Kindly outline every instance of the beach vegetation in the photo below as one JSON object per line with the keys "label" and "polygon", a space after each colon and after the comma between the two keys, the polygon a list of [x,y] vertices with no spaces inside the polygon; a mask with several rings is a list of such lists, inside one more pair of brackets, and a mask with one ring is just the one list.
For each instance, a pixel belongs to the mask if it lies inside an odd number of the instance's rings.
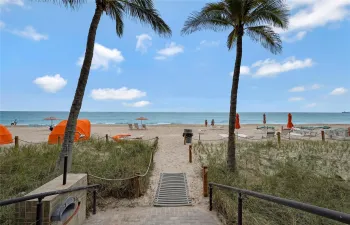
{"label": "beach vegetation", "polygon": [[[257,142],[239,141],[237,145],[237,164],[238,172],[232,172],[225,165],[227,155],[225,153],[228,143],[214,144],[194,144],[193,150],[197,160],[203,165],[208,165],[208,181],[249,190],[310,204],[350,214],[350,142],[344,141],[333,141],[329,142],[315,141],[284,141],[280,147],[276,141],[261,141]],[[304,224],[315,225],[341,224],[332,220],[281,205],[272,203],[249,196],[243,196],[243,223],[253,225],[267,224],[274,225]],[[220,216],[229,224],[237,224],[237,210],[238,194],[214,187],[213,206]]]}
{"label": "beach vegetation", "polygon": [[[149,167],[148,173],[143,177],[140,178],[140,192],[144,194],[148,187],[150,177],[153,167],[151,160],[151,155],[157,150],[158,144],[157,140],[145,141],[123,141],[118,143],[110,141],[106,143],[104,139],[97,139],[93,138],[86,141],[78,142],[73,145],[73,154],[74,158],[72,168],[72,173],[86,173],[104,178],[113,179],[134,177],[136,173],[144,174]],[[60,153],[60,147],[57,145],[37,144],[22,145],[18,148],[14,147],[0,147],[0,199],[3,200],[23,196],[60,175],[55,168],[57,158]],[[100,184],[97,202],[101,208],[107,206],[106,198],[128,198],[135,197],[133,192],[132,181],[129,179],[118,181],[110,181],[100,179],[88,176],[88,184]],[[15,212],[15,205],[0,207],[0,224],[9,225],[15,224],[14,220]],[[88,194],[88,208],[91,209],[92,203],[91,194]]]}
{"label": "beach vegetation", "polygon": [[236,56],[233,74],[233,79],[231,91],[229,123],[229,136],[227,148],[227,165],[232,170],[236,170],[235,143],[235,139],[234,135],[237,105],[237,97],[243,49],[243,36],[245,35],[257,42],[274,54],[282,52],[282,42],[280,36],[274,29],[286,29],[288,25],[289,10],[284,0],[221,0],[220,2],[208,3],[198,12],[193,12],[186,21],[182,30],[182,34],[190,34],[197,31],[206,30],[212,30],[217,32],[228,31],[227,44],[228,51],[236,47]]}

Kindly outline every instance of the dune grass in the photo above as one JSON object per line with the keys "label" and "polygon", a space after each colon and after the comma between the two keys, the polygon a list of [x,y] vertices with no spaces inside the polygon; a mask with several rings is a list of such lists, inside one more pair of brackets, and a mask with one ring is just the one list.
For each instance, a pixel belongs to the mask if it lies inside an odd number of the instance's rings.
{"label": "dune grass", "polygon": [[[208,176],[209,181],[228,185],[307,203],[343,212],[350,213],[350,142],[342,142],[300,141],[282,142],[280,148],[276,142],[269,141],[253,142],[239,141],[237,145],[237,152],[238,172],[234,173],[227,170],[226,165],[226,143],[216,144],[196,144],[193,149],[202,164],[207,164],[209,169]],[[337,222],[297,210],[251,197],[245,197],[243,201],[243,223],[251,225],[268,224],[272,225],[295,224],[321,225],[338,224]],[[214,206],[219,214],[223,216],[228,224],[237,224],[237,194],[220,190],[214,187]]]}
{"label": "dune grass", "polygon": [[[103,140],[99,139],[91,139],[87,141],[75,143],[73,149],[73,156],[72,173],[87,173],[106,178],[125,178],[134,176],[136,172],[145,173],[149,165],[151,154],[155,152],[158,144],[156,140],[150,141],[125,141],[117,143],[113,141],[107,143]],[[17,150],[15,147],[5,148],[0,148],[0,199],[6,199],[23,196],[33,190],[59,175],[55,170],[56,161],[59,155],[60,149],[59,145],[38,144],[34,145],[21,145]],[[98,193],[98,197],[105,197],[128,198],[133,196],[130,180],[120,181],[106,181],[89,177],[88,184],[101,184]],[[14,205],[4,207],[0,207],[0,224],[11,224],[14,214]],[[148,185],[150,173],[153,167],[151,162],[148,174],[140,179],[141,187],[141,192],[145,192]],[[88,200],[88,207],[92,204]],[[97,201],[101,204],[104,201]]]}

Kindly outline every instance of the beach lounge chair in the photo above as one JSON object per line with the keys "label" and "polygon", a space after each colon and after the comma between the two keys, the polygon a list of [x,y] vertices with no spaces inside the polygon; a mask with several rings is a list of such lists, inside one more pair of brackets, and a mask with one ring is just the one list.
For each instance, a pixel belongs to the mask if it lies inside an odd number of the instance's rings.
{"label": "beach lounge chair", "polygon": [[130,130],[134,129],[133,128],[132,124],[128,124]]}
{"label": "beach lounge chair", "polygon": [[138,125],[138,123],[134,123],[134,125],[135,129],[139,130],[140,129]]}
{"label": "beach lounge chair", "polygon": [[144,129],[148,129],[146,127],[146,124],[142,124],[142,128]]}

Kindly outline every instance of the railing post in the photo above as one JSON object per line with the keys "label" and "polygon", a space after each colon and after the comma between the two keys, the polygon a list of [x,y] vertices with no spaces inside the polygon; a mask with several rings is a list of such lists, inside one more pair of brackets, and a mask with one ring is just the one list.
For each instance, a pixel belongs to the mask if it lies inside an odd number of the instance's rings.
{"label": "railing post", "polygon": [[63,170],[64,168],[63,175],[63,185],[66,185],[67,175],[67,166],[68,156],[66,156],[68,155],[64,156],[64,166]]}
{"label": "railing post", "polygon": [[38,201],[36,211],[36,225],[42,225],[42,198],[38,198]]}
{"label": "railing post", "polygon": [[281,132],[277,132],[277,136],[278,142],[279,147],[280,147],[281,141]]}
{"label": "railing post", "polygon": [[348,127],[348,135],[350,138],[350,127]]}
{"label": "railing post", "polygon": [[238,195],[238,225],[242,225],[242,196],[240,192]]}
{"label": "railing post", "polygon": [[207,171],[207,166],[203,166],[203,195],[204,197],[208,197],[208,186]]}
{"label": "railing post", "polygon": [[186,136],[184,136],[184,145],[186,145]]}
{"label": "railing post", "polygon": [[15,147],[18,148],[19,146],[19,140],[18,136],[15,136]]}
{"label": "railing post", "polygon": [[209,184],[209,210],[212,211],[212,202],[213,188],[212,184]]}
{"label": "railing post", "polygon": [[93,207],[92,205],[93,209],[93,213],[95,216],[96,212],[96,189],[94,189],[93,192]]}
{"label": "railing post", "polygon": [[199,139],[200,141],[200,136],[201,134],[199,132]]}
{"label": "railing post", "polygon": [[325,141],[325,137],[324,130],[322,130],[321,132],[321,136],[323,143]]}
{"label": "railing post", "polygon": [[107,143],[108,141],[108,134],[105,135],[106,141]]}
{"label": "railing post", "polygon": [[136,173],[134,178],[133,179],[133,185],[134,193],[134,197],[138,197],[136,198],[140,197],[140,181],[139,177],[140,173]]}
{"label": "railing post", "polygon": [[192,146],[190,143],[189,148],[189,163],[192,163]]}

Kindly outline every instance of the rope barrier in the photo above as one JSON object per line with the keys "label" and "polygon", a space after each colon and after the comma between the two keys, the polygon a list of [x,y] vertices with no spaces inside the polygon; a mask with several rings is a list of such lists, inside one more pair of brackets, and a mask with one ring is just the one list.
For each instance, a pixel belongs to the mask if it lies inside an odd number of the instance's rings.
{"label": "rope barrier", "polygon": [[132,179],[138,177],[142,177],[146,176],[149,171],[152,160],[153,155],[153,151],[151,154],[151,155],[147,170],[146,171],[144,174],[130,177],[126,178],[118,178],[114,179],[106,178],[101,177],[90,174],[87,175],[98,179],[109,181],[123,181]]}
{"label": "rope barrier", "polygon": [[17,140],[27,143],[34,144],[42,144],[46,142],[33,142],[27,141],[20,139]]}

